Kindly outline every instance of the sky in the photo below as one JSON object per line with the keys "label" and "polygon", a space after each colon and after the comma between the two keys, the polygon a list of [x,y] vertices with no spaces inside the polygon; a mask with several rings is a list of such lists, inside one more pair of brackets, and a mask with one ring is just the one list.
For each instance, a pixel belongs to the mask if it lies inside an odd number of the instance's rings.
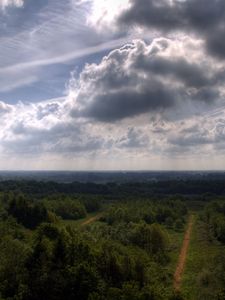
{"label": "sky", "polygon": [[47,0],[0,0],[0,170],[225,170],[225,0]]}

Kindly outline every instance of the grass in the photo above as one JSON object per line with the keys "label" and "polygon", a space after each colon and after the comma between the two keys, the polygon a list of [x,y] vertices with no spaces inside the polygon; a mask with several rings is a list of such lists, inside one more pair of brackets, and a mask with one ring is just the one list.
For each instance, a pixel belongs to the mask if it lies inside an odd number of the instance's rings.
{"label": "grass", "polygon": [[[215,256],[221,251],[222,246],[217,242],[211,240],[210,232],[208,226],[199,219],[197,215],[195,215],[195,222],[193,228],[187,259],[186,264],[185,271],[183,276],[182,289],[182,293],[185,300],[192,300],[203,299],[199,294],[200,287],[198,281],[199,275],[206,270],[212,261]],[[203,298],[206,300],[210,299],[210,295],[209,298]]]}
{"label": "grass", "polygon": [[176,231],[172,229],[168,229],[170,244],[169,254],[170,258],[170,262],[168,266],[169,273],[174,274],[178,260],[179,256],[180,250],[182,246],[185,230],[180,231]]}

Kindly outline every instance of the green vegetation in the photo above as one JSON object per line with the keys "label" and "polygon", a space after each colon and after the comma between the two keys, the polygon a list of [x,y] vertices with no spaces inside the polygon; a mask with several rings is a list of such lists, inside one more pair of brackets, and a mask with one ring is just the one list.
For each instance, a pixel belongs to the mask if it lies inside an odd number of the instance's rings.
{"label": "green vegetation", "polygon": [[55,213],[58,216],[65,220],[77,220],[86,217],[87,213],[85,206],[81,202],[77,200],[73,200],[69,198],[65,198],[61,197],[59,200],[59,198],[54,201],[53,200],[49,201],[50,200],[44,202],[48,210]]}
{"label": "green vegetation", "polygon": [[215,239],[208,224],[203,221],[203,220],[196,216],[196,219],[191,241],[190,246],[189,253],[187,261],[186,268],[183,280],[183,285],[182,289],[185,299],[190,300],[194,299],[198,300],[203,299],[209,300],[218,299],[224,299],[221,295],[223,294],[225,283],[224,277],[225,271],[225,257],[224,255],[225,247]]}
{"label": "green vegetation", "polygon": [[[184,299],[189,300],[212,299],[223,300],[225,293],[225,241],[224,237],[225,225],[225,201],[221,195],[217,201],[211,201],[211,196],[164,195],[147,196],[146,185],[137,184],[136,188],[143,191],[142,196],[128,193],[128,184],[120,188],[123,192],[115,197],[105,194],[106,188],[115,189],[114,185],[110,184],[103,188],[90,184],[87,194],[81,191],[74,193],[63,183],[60,191],[51,192],[54,183],[49,183],[49,191],[44,183],[35,183],[35,190],[28,189],[28,183],[6,182],[0,193],[0,300],[59,300],[63,299],[102,300],[167,300]],[[196,215],[180,293],[173,291],[173,279],[187,224],[189,213]],[[91,188],[100,193],[90,193]],[[135,190],[134,183],[131,189]]]}
{"label": "green vegetation", "polygon": [[10,215],[16,219],[18,223],[23,225],[28,228],[33,229],[43,222],[47,222],[48,220],[48,213],[46,207],[41,203],[36,203],[32,202],[27,199],[22,195],[16,196],[14,195],[10,200],[6,209],[9,215]]}

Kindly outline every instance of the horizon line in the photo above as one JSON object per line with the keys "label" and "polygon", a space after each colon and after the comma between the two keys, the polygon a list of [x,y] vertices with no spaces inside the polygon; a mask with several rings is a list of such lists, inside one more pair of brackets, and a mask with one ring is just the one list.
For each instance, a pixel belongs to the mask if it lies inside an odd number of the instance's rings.
{"label": "horizon line", "polygon": [[198,169],[185,169],[181,170],[171,169],[166,169],[162,170],[158,169],[150,170],[145,170],[139,169],[141,170],[137,170],[131,169],[133,170],[125,169],[105,170],[104,169],[100,170],[61,170],[43,169],[39,169],[35,170],[35,169],[26,170],[22,169],[15,170],[1,170],[0,168],[0,173],[5,172],[66,172],[70,173],[75,172],[88,172],[92,173],[103,172],[225,172],[225,169],[221,170],[217,169],[204,169],[206,170]]}

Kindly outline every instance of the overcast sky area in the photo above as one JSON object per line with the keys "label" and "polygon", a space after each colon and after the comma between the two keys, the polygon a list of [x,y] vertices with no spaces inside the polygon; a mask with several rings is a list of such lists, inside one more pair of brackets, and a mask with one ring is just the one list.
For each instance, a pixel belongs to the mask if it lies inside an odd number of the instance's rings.
{"label": "overcast sky area", "polygon": [[192,170],[225,170],[225,0],[62,0],[0,0],[0,169],[5,170]]}

